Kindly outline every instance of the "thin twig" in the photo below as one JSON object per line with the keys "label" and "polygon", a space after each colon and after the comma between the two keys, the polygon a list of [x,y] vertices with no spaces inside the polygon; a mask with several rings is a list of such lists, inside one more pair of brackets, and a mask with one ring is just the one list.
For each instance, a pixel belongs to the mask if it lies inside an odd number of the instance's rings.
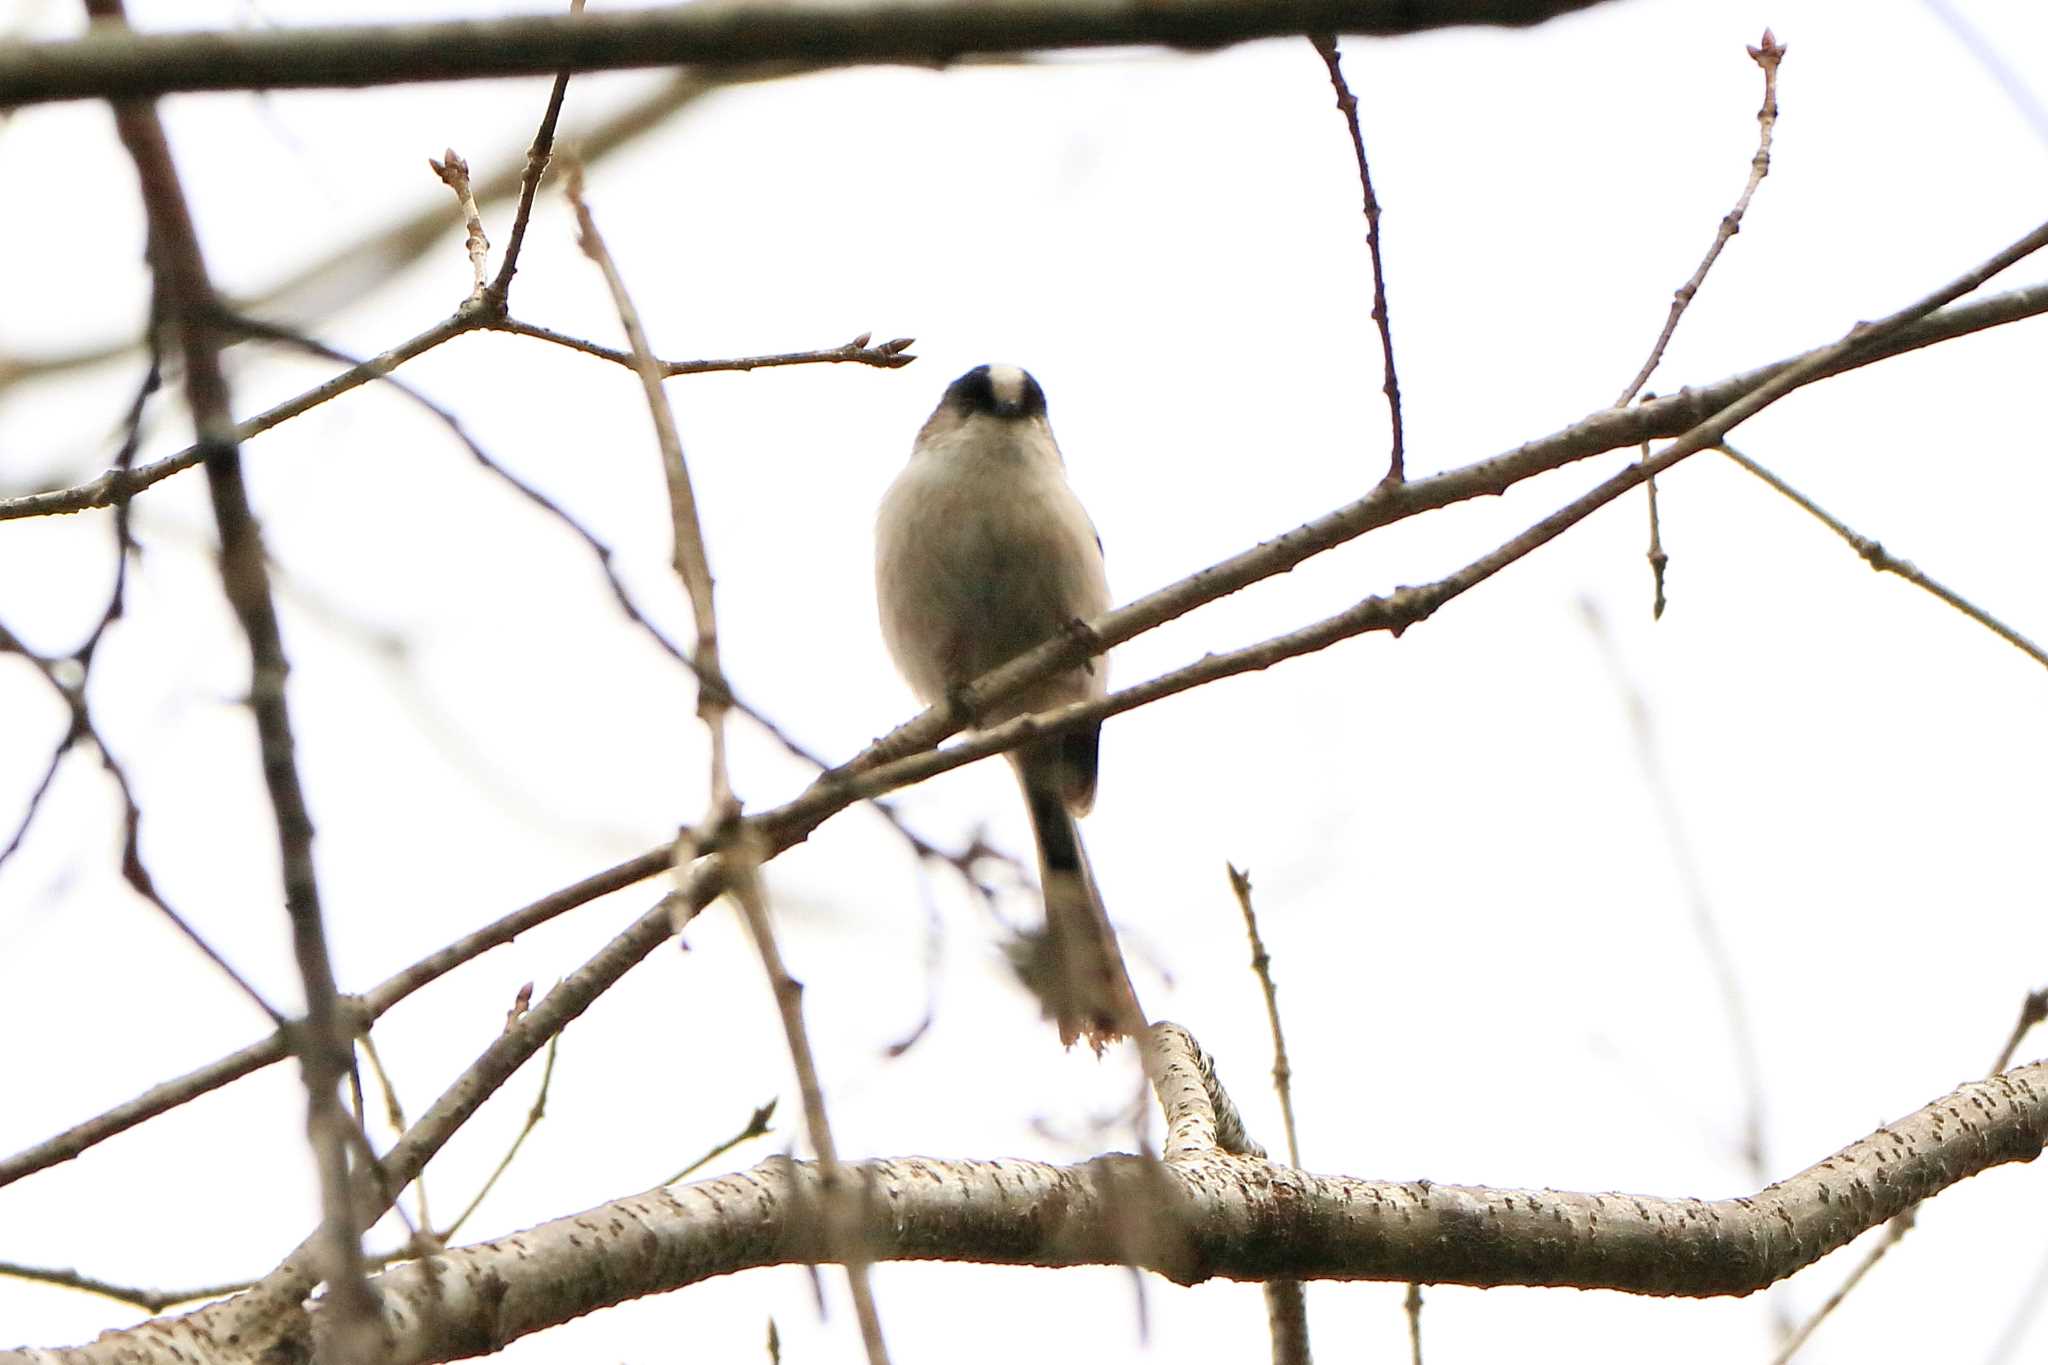
{"label": "thin twig", "polygon": [[[1667,605],[1666,580],[1669,558],[1662,544],[1657,480],[1653,477],[1645,481],[1649,526],[1649,542],[1645,557],[1653,572],[1653,620],[1660,620]],[[1647,457],[1649,449],[1647,442],[1642,453]]]}
{"label": "thin twig", "polygon": [[2030,992],[2024,999],[2013,1028],[1987,1074],[1998,1075],[2011,1066],[2019,1045],[2029,1031],[2048,1019],[2048,987]]}
{"label": "thin twig", "polygon": [[[738,815],[738,803],[731,786],[724,722],[730,699],[718,653],[714,588],[690,476],[653,352],[638,314],[582,194],[580,167],[570,166],[565,187],[578,223],[578,244],[602,272],[629,342],[653,421],[667,479],[673,530],[673,565],[692,603],[696,634],[692,663],[699,679],[698,713],[710,738],[710,791],[704,829],[721,830]],[[801,989],[784,967],[757,870],[758,849],[749,839],[728,853],[728,872],[778,1004],[805,1111],[808,1134],[825,1174],[827,1243],[842,1252],[857,1319],[870,1365],[887,1365],[888,1358],[861,1243],[862,1193],[843,1181],[813,1055],[801,1015]],[[685,830],[676,840],[679,870],[695,854],[695,833]]]}
{"label": "thin twig", "polygon": [[1410,1347],[1411,1365],[1422,1365],[1423,1360],[1421,1328],[1421,1314],[1423,1299],[1420,1283],[1409,1282],[1404,1300],[1404,1308],[1407,1320]]}
{"label": "thin twig", "polygon": [[20,849],[48,794],[52,789],[58,773],[76,741],[74,735],[67,730],[67,734],[54,745],[42,776],[32,790],[14,832],[0,852],[0,867],[4,867],[8,860]]}
{"label": "thin twig", "polygon": [[1769,171],[1771,147],[1778,110],[1776,91],[1777,71],[1789,47],[1778,44],[1767,27],[1758,46],[1745,49],[1763,73],[1764,88],[1762,103],[1758,111],[1759,141],[1751,160],[1750,174],[1733,208],[1720,221],[1713,241],[1691,277],[1676,290],[1665,322],[1643,365],[1614,401],[1614,407],[1626,406],[1635,398],[1659,365],[1681,319],[1726,245],[1739,231],[1752,198]]}
{"label": "thin twig", "polygon": [[726,762],[722,715],[731,702],[719,660],[713,579],[708,564],[694,493],[676,426],[661,383],[662,375],[639,317],[582,196],[580,168],[571,165],[566,189],[578,221],[578,244],[602,272],[630,342],[633,367],[641,380],[662,456],[671,506],[673,530],[672,564],[691,602],[696,638],[691,662],[700,679],[698,711],[712,738],[712,812],[705,824],[715,827],[727,817],[733,802]]}
{"label": "thin twig", "polygon": [[[495,313],[502,315],[508,304],[510,284],[515,274],[538,190],[551,157],[556,131],[572,71],[564,68],[555,72],[548,103],[522,167],[518,200],[499,273],[487,291]],[[584,0],[570,0],[569,21],[573,24],[583,20]]]}
{"label": "thin twig", "polygon": [[476,198],[471,184],[468,163],[451,148],[445,152],[443,161],[428,160],[429,166],[456,196],[464,216],[465,230],[465,250],[471,265],[473,278],[471,300],[480,300],[486,290],[489,247]]}
{"label": "thin twig", "polygon": [[34,1266],[10,1262],[0,1262],[0,1276],[87,1292],[140,1308],[148,1313],[160,1313],[171,1306],[202,1299],[218,1298],[246,1288],[246,1284],[229,1284],[168,1291],[115,1283],[84,1274],[74,1269]]}
{"label": "thin twig", "polygon": [[[356,1044],[369,1063],[383,1096],[386,1123],[394,1133],[403,1133],[408,1126],[395,1084],[385,1068],[370,1031],[366,1027],[358,1036]],[[415,1225],[420,1228],[433,1228],[426,1178],[423,1174],[415,1183]],[[359,1120],[367,1129],[367,1120],[358,1073],[352,1072],[351,1077],[357,1087],[355,1108]]]}
{"label": "thin twig", "polygon": [[514,1161],[524,1143],[545,1116],[545,1108],[553,1076],[561,1034],[557,1032],[549,1039],[543,1066],[543,1073],[537,1093],[521,1128],[492,1172],[454,1221],[438,1234],[438,1240],[445,1243],[453,1240]]}
{"label": "thin twig", "polygon": [[[242,478],[228,386],[220,363],[217,301],[166,136],[153,103],[116,103],[116,126],[136,168],[150,229],[150,253],[159,310],[177,334],[184,362],[186,394],[204,458],[220,549],[224,591],[248,641],[251,663],[250,705],[255,717],[266,788],[273,808],[287,910],[306,1003],[306,1017],[293,1032],[308,1096],[308,1128],[320,1177],[324,1230],[318,1251],[336,1313],[328,1346],[339,1363],[366,1362],[378,1356],[382,1325],[367,1279],[354,1217],[356,1198],[349,1156],[351,1125],[341,1107],[338,1086],[353,1062],[327,947],[312,853],[313,827],[298,776],[285,684],[288,671],[259,529]],[[104,24],[126,26],[123,0],[85,0],[86,11]]]}
{"label": "thin twig", "polygon": [[1251,882],[1248,872],[1226,863],[1229,880],[1242,912],[1251,948],[1251,966],[1261,986],[1266,1006],[1274,1052],[1272,1078],[1281,1109],[1290,1164],[1299,1167],[1301,1162],[1291,1089],[1292,1070],[1288,1059],[1277,998],[1277,987],[1270,972],[1270,957],[1260,935],[1251,894]]}
{"label": "thin twig", "polygon": [[736,1133],[712,1147],[702,1155],[661,1183],[670,1186],[681,1181],[725,1153],[750,1140],[771,1132],[770,1121],[779,1101],[772,1099],[753,1110],[746,1124]]}
{"label": "thin twig", "polygon": [[[98,645],[112,625],[124,615],[129,563],[137,551],[132,528],[132,509],[129,497],[117,496],[114,501],[115,577],[108,601],[95,625],[73,655],[82,672],[89,673]],[[112,467],[117,475],[130,471],[139,452],[143,421],[149,401],[162,385],[164,327],[161,319],[153,316],[147,341],[148,361],[143,378],[124,421],[123,436]],[[152,291],[152,313],[158,308]],[[79,690],[85,690],[81,680]]]}
{"label": "thin twig", "polygon": [[1390,457],[1385,479],[1396,484],[1406,479],[1404,424],[1389,320],[1380,232],[1381,207],[1374,191],[1355,98],[1342,72],[1337,39],[1334,33],[1311,35],[1310,40],[1325,64],[1338,107],[1345,119],[1355,155],[1362,195],[1373,290],[1371,316],[1377,326],[1383,355],[1383,390],[1390,416]]}
{"label": "thin twig", "polygon": [[371,1071],[378,1082],[384,1101],[384,1116],[386,1124],[396,1132],[403,1132],[408,1125],[394,1084],[383,1065],[371,1035],[366,1031],[357,1039],[357,1045],[369,1061]]}
{"label": "thin twig", "polygon": [[[871,334],[864,333],[853,340],[836,347],[726,359],[672,361],[656,359],[656,368],[663,377],[720,372],[744,372],[756,369],[816,364],[855,363],[884,368],[899,368],[917,359],[906,351],[915,339],[899,338],[874,346],[870,345]],[[489,330],[526,336],[545,341],[629,368],[636,364],[630,351],[622,351],[518,319],[506,318],[489,324]]]}
{"label": "thin twig", "polygon": [[[1270,958],[1259,932],[1252,899],[1249,873],[1226,863],[1229,880],[1242,912],[1251,948],[1251,966],[1261,986],[1267,1011],[1274,1052],[1272,1077],[1281,1110],[1290,1166],[1299,1167],[1301,1162],[1291,1088],[1292,1071],[1287,1054],[1277,998],[1277,987],[1270,970]],[[1283,1279],[1270,1282],[1266,1287],[1269,1327],[1274,1365],[1311,1365],[1311,1352],[1303,1288],[1298,1280]]]}
{"label": "thin twig", "polygon": [[[672,537],[671,564],[690,601],[696,638],[687,662],[698,681],[697,713],[710,741],[710,793],[703,829],[719,831],[737,814],[738,805],[730,783],[725,718],[732,702],[718,653],[714,582],[710,571],[692,486],[676,425],[661,383],[662,378],[641,320],[584,198],[580,166],[571,163],[564,188],[576,218],[578,245],[602,273],[630,344],[634,371],[640,380],[653,423],[670,502]],[[684,866],[693,854],[695,833],[686,829],[677,838],[677,866]]]}
{"label": "thin twig", "polygon": [[856,1318],[870,1365],[886,1365],[889,1359],[872,1291],[865,1231],[867,1192],[857,1175],[850,1175],[838,1157],[816,1065],[802,1015],[802,985],[789,974],[781,956],[758,874],[749,865],[733,887],[773,990],[802,1098],[807,1133],[823,1174],[823,1211],[827,1245],[845,1267]]}
{"label": "thin twig", "polygon": [[1933,595],[2044,666],[2048,666],[2048,651],[1951,589],[1926,575],[1911,563],[1893,556],[1883,545],[1856,532],[1771,471],[1724,441],[1719,444],[1719,451],[1833,531],[1876,571],[1891,573]]}

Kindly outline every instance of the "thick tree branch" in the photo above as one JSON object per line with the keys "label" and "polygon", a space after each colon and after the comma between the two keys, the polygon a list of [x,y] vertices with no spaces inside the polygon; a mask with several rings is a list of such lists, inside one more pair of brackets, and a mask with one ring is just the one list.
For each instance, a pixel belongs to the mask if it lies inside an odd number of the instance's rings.
{"label": "thick tree branch", "polygon": [[[1230,1151],[1226,1100],[1183,1030],[1163,1024],[1154,1032],[1168,1061],[1154,1076],[1171,1134],[1161,1162],[1116,1154],[1065,1167],[1023,1160],[880,1159],[857,1166],[888,1212],[869,1228],[864,1250],[877,1258],[1045,1266],[1127,1264],[1134,1216],[1159,1232],[1138,1242],[1166,1249],[1152,1268],[1179,1282],[1289,1278],[1605,1288],[1658,1296],[1746,1295],[1793,1273],[1914,1203],[1985,1169],[2038,1156],[2048,1135],[2048,1062],[2037,1062],[1961,1088],[1788,1179],[1748,1196],[1720,1200],[1504,1189],[1314,1175]],[[396,1364],[467,1358],[602,1307],[750,1268],[830,1259],[818,1220],[807,1215],[823,1196],[818,1166],[775,1158],[745,1172],[630,1197],[502,1239],[399,1266],[375,1278]],[[258,1346],[216,1333],[221,1306],[104,1337],[60,1356],[65,1365],[170,1361],[224,1365],[254,1359]],[[34,1351],[19,1358],[54,1365],[59,1353]],[[1162,1172],[1173,1195],[1165,1206],[1154,1197]]]}
{"label": "thick tree branch", "polygon": [[720,68],[792,61],[824,67],[882,63],[945,64],[967,54],[1145,45],[1209,50],[1260,38],[1328,33],[1391,35],[1466,25],[1527,26],[1606,0],[1211,0],[1180,0],[1170,6],[1142,0],[906,0],[855,7],[813,0],[772,6],[682,5],[650,11],[417,24],[183,33],[142,37],[97,30],[76,41],[0,44],[0,108],[63,99],[150,96],[180,91],[340,87],[687,64]]}

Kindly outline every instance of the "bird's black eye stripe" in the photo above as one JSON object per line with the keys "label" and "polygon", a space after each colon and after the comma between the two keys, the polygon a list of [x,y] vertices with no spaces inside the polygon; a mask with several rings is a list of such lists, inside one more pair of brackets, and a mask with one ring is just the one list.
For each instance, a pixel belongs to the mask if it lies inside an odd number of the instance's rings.
{"label": "bird's black eye stripe", "polygon": [[972,369],[959,377],[948,387],[945,397],[947,402],[971,412],[984,412],[993,410],[995,404],[989,365],[983,364]]}
{"label": "bird's black eye stripe", "polygon": [[1023,389],[1020,399],[1020,410],[1028,416],[1045,414],[1047,406],[1045,395],[1037,380],[1027,372],[1024,376]]}

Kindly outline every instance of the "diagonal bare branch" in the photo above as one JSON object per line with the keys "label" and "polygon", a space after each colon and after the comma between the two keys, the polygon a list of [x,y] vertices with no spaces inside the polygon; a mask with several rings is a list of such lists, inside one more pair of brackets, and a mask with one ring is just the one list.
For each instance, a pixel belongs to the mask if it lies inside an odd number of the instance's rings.
{"label": "diagonal bare branch", "polygon": [[[116,128],[135,166],[147,218],[157,320],[175,334],[184,361],[186,393],[203,457],[220,546],[221,571],[226,597],[248,641],[252,676],[249,701],[256,721],[262,769],[275,820],[287,914],[306,1003],[305,1020],[287,1028],[299,1056],[308,1096],[308,1123],[322,1194],[323,1228],[317,1246],[321,1277],[330,1283],[336,1306],[329,1344],[339,1365],[374,1360],[382,1337],[353,1220],[355,1194],[349,1154],[354,1127],[340,1105],[339,1084],[352,1065],[352,1050],[329,957],[312,854],[313,827],[298,774],[285,685],[288,670],[261,535],[244,485],[228,387],[220,362],[219,306],[164,129],[152,102],[131,101],[114,104]],[[127,27],[123,0],[85,0],[86,11],[109,33]]]}

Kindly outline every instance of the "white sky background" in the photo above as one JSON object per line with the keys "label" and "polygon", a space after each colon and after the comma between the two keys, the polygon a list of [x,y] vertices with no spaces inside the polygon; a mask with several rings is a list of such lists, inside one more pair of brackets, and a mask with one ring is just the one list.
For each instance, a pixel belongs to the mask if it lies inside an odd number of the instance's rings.
{"label": "white sky background", "polygon": [[[1642,498],[1626,498],[1396,640],[1378,635],[1111,721],[1090,848],[1151,1012],[1191,1026],[1269,1147],[1281,1146],[1266,1024],[1223,862],[1249,866],[1283,994],[1307,1166],[1368,1176],[1724,1197],[1754,1188],[1734,1148],[1744,1109],[1729,1028],[1635,750],[1621,679],[1639,691],[1763,1048],[1771,1170],[1787,1175],[1984,1069],[2048,961],[2039,872],[2048,674],[1988,633],[1855,555],[1744,472],[1700,455],[1663,482],[1671,609],[1652,624]],[[1316,54],[1299,40],[1204,57],[1095,56],[1032,70],[858,71],[722,94],[592,171],[589,197],[663,355],[720,356],[914,335],[919,361],[670,380],[718,578],[723,654],[739,691],[816,749],[843,757],[913,711],[880,646],[871,603],[871,511],[944,383],[985,359],[1033,369],[1125,601],[1357,496],[1384,469],[1386,421],[1352,154]],[[1378,186],[1413,473],[1493,455],[1613,400],[1748,171],[1761,79],[1743,51],[1769,22],[1788,45],[1774,170],[1650,387],[1710,381],[1824,342],[1972,267],[2044,216],[2048,147],[1926,4],[1632,0],[1538,29],[1344,44]],[[293,701],[337,972],[356,990],[520,904],[649,847],[704,810],[703,744],[687,679],[620,618],[583,547],[487,477],[431,418],[390,390],[361,390],[247,446],[251,488],[284,576]],[[1077,1158],[1130,1140],[1091,1127],[1127,1098],[1135,1067],[1066,1054],[1000,965],[989,915],[858,810],[773,865],[770,885],[820,1049],[842,1153]],[[119,881],[117,803],[81,753],[0,881],[0,1149],[12,1151],[263,1034],[263,1020]],[[2040,322],[1905,357],[1797,394],[1737,433],[1745,448],[1853,524],[2038,639],[2045,636]],[[220,601],[201,476],[182,475],[136,502],[144,559],[93,678],[96,717],[138,784],[149,863],[166,895],[275,1000],[296,998],[238,636]],[[654,1184],[783,1095],[776,1136],[724,1159],[741,1168],[794,1138],[799,1114],[768,992],[729,909],[716,907],[566,1031],[546,1120],[464,1238],[490,1237]],[[169,101],[168,127],[219,283],[241,293],[443,191],[424,163],[451,145],[481,167],[530,138],[545,80]],[[163,1287],[260,1275],[313,1225],[315,1196],[296,1072],[279,1066],[0,1193],[0,1257]],[[647,609],[687,639],[650,424],[629,373],[534,341],[460,339],[402,372],[610,543]],[[0,125],[0,351],[34,355],[134,333],[147,300],[134,181],[103,107],[31,108]],[[1145,1284],[1152,1334],[1142,1348],[1128,1274],[885,1265],[875,1282],[897,1360],[1260,1359],[1267,1328],[1256,1286]],[[2047,1254],[2040,1172],[2009,1167],[1944,1194],[1803,1359],[1985,1359]],[[1621,453],[1380,533],[1118,649],[1112,677],[1126,684],[1456,568],[1619,467]],[[1772,1346],[1768,1302],[1663,1302],[1606,1293],[1430,1290],[1427,1359],[1763,1360]],[[779,1268],[636,1303],[512,1346],[507,1360],[753,1358],[772,1312],[790,1360],[853,1360],[860,1347],[834,1271],[821,1324],[803,1270]],[[376,1035],[415,1114],[489,1041],[520,982],[547,987],[652,902],[654,883],[571,913],[400,1005]],[[112,529],[106,513],[0,525],[0,619],[46,652],[73,649],[104,603]],[[139,368],[134,360],[0,396],[0,494],[103,469]],[[543,196],[512,298],[518,316],[612,342],[618,325],[553,188]],[[341,348],[378,351],[448,313],[469,285],[452,199],[445,247],[342,313],[299,321]],[[901,800],[927,837],[1028,847],[1008,772],[982,764]],[[62,722],[25,664],[0,662],[0,824],[12,827]],[[1399,1285],[1312,1288],[1315,1343],[1328,1359],[1405,1353]],[[0,1343],[69,1344],[139,1315],[85,1295],[0,1279]],[[529,1065],[429,1169],[438,1216],[457,1210],[518,1128],[539,1076]],[[2048,91],[2048,11],[1956,0],[2025,79]],[[753,808],[790,796],[807,774],[742,723],[735,784]],[[253,413],[332,368],[238,350],[237,410]],[[315,7],[136,3],[143,26],[312,21]],[[564,127],[586,125],[660,76],[577,77]],[[904,1059],[882,1055],[923,1013],[929,914],[944,927],[935,1026]],[[1766,1297],[1799,1316],[1840,1281],[1852,1250]],[[31,4],[11,27],[69,32],[65,5]],[[357,626],[398,632],[410,663],[380,663]],[[172,409],[154,419],[145,459],[188,439]]]}

